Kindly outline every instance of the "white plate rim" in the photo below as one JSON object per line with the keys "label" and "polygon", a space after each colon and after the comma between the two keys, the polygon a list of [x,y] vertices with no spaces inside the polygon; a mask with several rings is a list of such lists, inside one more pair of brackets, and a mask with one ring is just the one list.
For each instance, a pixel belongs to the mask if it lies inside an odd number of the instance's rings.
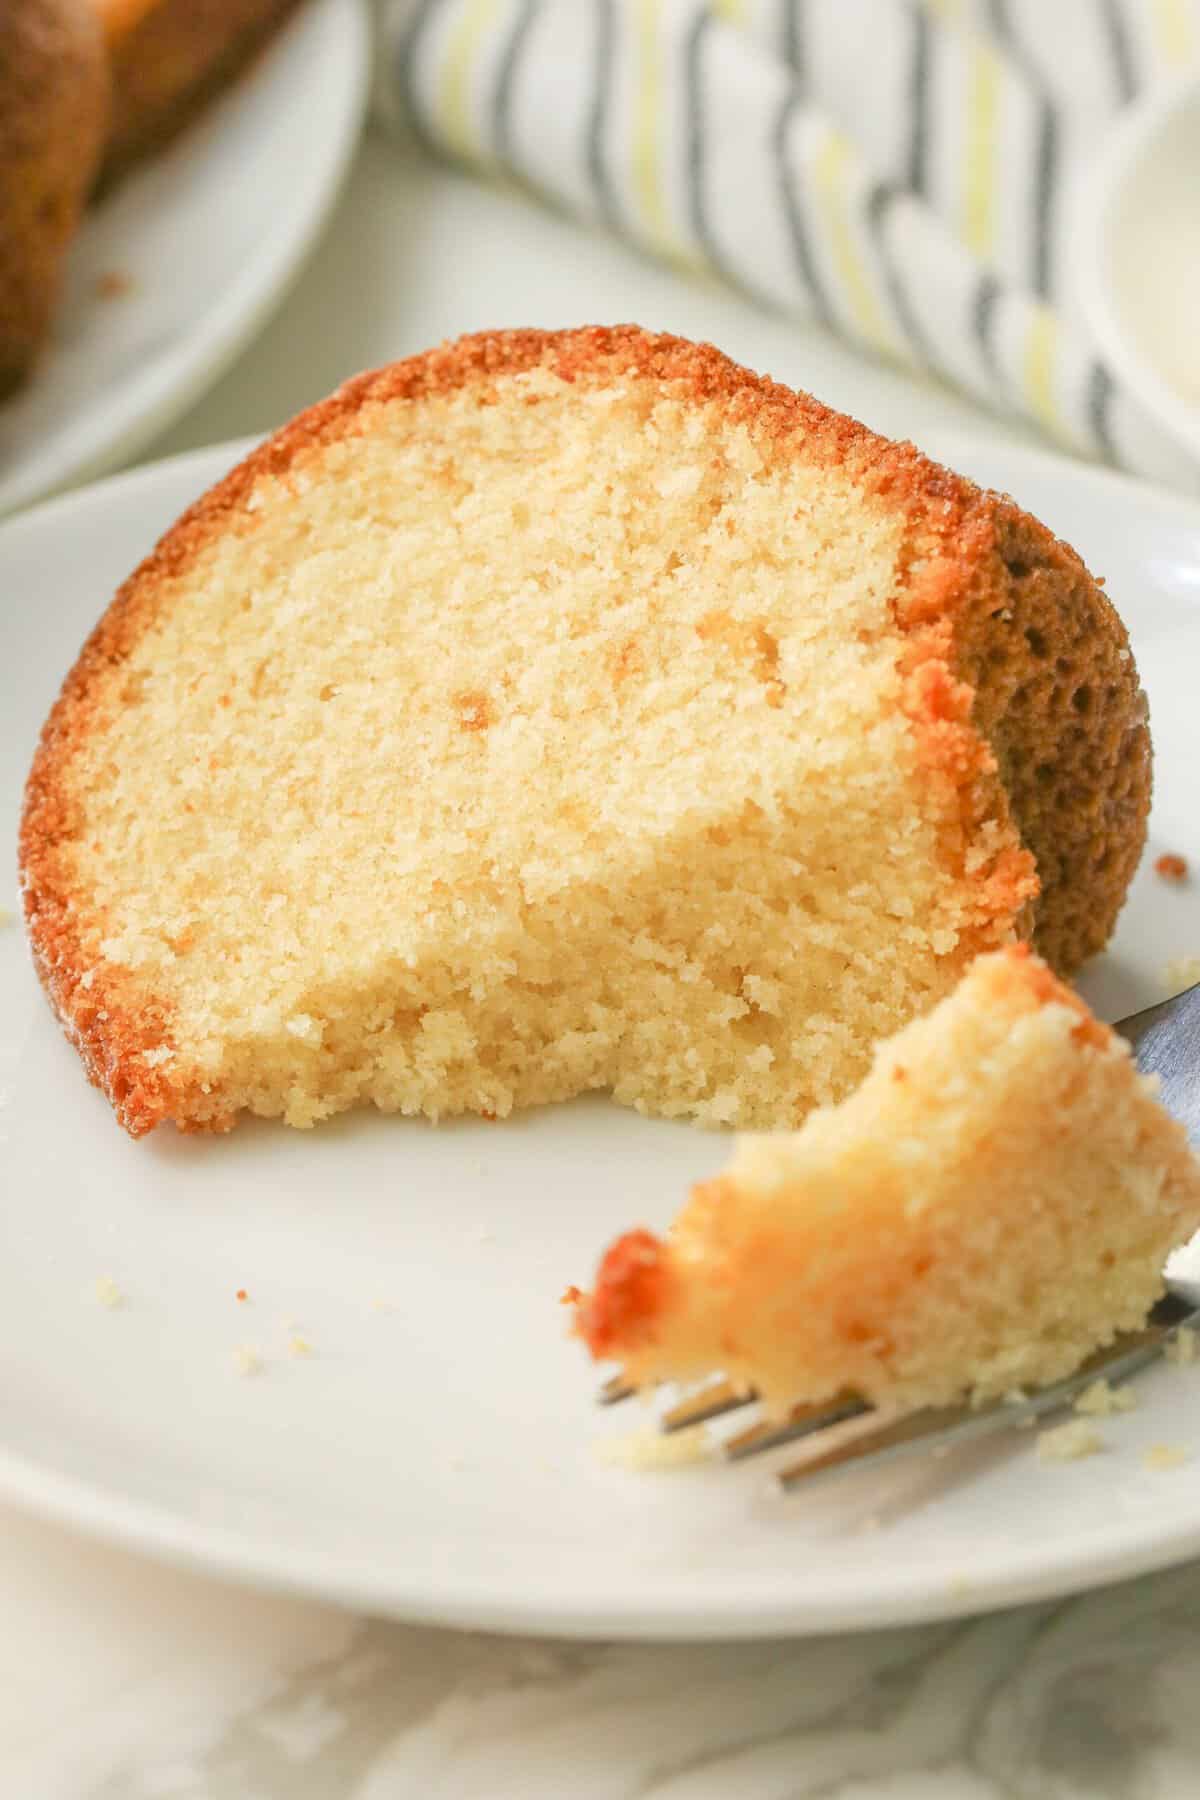
{"label": "white plate rim", "polygon": [[294,1554],[260,1538],[249,1542],[233,1531],[190,1525],[155,1507],[125,1500],[48,1472],[0,1449],[0,1498],[31,1515],[175,1567],[264,1591],[308,1598],[409,1623],[553,1638],[626,1641],[745,1641],[891,1628],[977,1615],[1080,1593],[1178,1565],[1200,1553],[1200,1524],[1166,1535],[1150,1549],[1138,1544],[1105,1550],[1083,1537],[1071,1554],[1013,1555],[1012,1568],[994,1559],[986,1579],[969,1577],[932,1588],[918,1568],[870,1594],[798,1606],[794,1596],[774,1601],[760,1593],[719,1604],[702,1597],[702,1577],[685,1597],[645,1605],[561,1603],[531,1596],[526,1581],[474,1583],[441,1566],[435,1591],[419,1570],[381,1572],[373,1558],[313,1550]]}
{"label": "white plate rim", "polygon": [[[62,457],[59,468],[35,482],[0,478],[0,518],[8,518],[80,484],[93,482],[128,460],[186,411],[225,371],[252,340],[279,301],[326,224],[345,179],[359,139],[370,83],[372,30],[367,0],[316,0],[338,18],[340,55],[328,96],[328,132],[314,147],[316,157],[299,203],[282,217],[279,230],[264,242],[262,253],[246,263],[238,277],[157,367],[152,387],[136,389],[135,403],[114,404],[115,425],[85,449]],[[304,27],[300,14],[287,28]]]}
{"label": "white plate rim", "polygon": [[1192,70],[1147,93],[1119,122],[1101,152],[1081,198],[1074,234],[1078,279],[1078,296],[1089,328],[1107,362],[1151,412],[1179,449],[1192,456],[1200,454],[1200,414],[1159,372],[1146,357],[1121,317],[1112,282],[1113,223],[1118,201],[1137,162],[1185,106],[1200,107],[1200,76]]}
{"label": "white plate rim", "polygon": [[[1161,1532],[1151,1540],[1132,1524],[1117,1532],[1082,1536],[1068,1553],[1022,1545],[991,1559],[986,1574],[931,1588],[920,1567],[895,1569],[874,1590],[799,1603],[794,1590],[774,1600],[761,1594],[706,1600],[698,1589],[638,1605],[622,1595],[586,1604],[530,1591],[526,1580],[491,1576],[484,1584],[441,1566],[434,1591],[416,1556],[383,1570],[373,1558],[349,1550],[292,1549],[263,1537],[190,1521],[168,1508],[130,1498],[89,1480],[56,1473],[0,1445],[0,1500],[103,1541],[182,1567],[259,1588],[292,1593],[420,1623],[570,1638],[727,1641],[879,1628],[971,1615],[1080,1591],[1168,1567],[1200,1553],[1200,1520]],[[1121,498],[1200,533],[1200,503],[1117,472],[955,430],[930,435],[934,455],[969,468],[975,456],[1000,461]],[[39,530],[143,487],[152,492],[166,471],[181,475],[194,468],[198,487],[216,479],[254,447],[255,440],[238,440],[182,453],[52,498],[0,524],[0,539]]]}

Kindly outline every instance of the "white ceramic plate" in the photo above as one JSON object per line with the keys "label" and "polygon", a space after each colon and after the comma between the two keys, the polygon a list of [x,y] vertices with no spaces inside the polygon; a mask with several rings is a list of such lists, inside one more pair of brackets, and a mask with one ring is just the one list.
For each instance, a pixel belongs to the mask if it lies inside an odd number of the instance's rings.
{"label": "white ceramic plate", "polygon": [[[307,1135],[253,1123],[220,1140],[186,1139],[167,1129],[136,1145],[123,1136],[50,1017],[15,926],[0,933],[0,1192],[0,1493],[31,1508],[150,1552],[412,1618],[566,1634],[740,1636],[871,1625],[974,1610],[1092,1584],[1200,1552],[1200,1370],[1161,1367],[1139,1384],[1141,1408],[1112,1422],[1104,1457],[1051,1469],[1038,1464],[1029,1434],[878,1476],[852,1474],[807,1496],[777,1497],[762,1465],[638,1474],[603,1464],[595,1445],[644,1421],[636,1404],[603,1416],[591,1405],[597,1376],[565,1334],[561,1288],[588,1275],[608,1238],[635,1221],[664,1225],[691,1180],[716,1169],[727,1151],[719,1136],[640,1118],[601,1099],[514,1118],[438,1127],[375,1116],[352,1116]],[[1194,673],[1200,665],[1200,510],[1126,481],[1033,453],[959,444],[938,449],[1042,513],[1104,573],[1130,624],[1153,706],[1159,778],[1150,853],[1113,947],[1086,985],[1110,1016],[1158,998],[1165,959],[1200,948],[1198,889],[1167,887],[1148,866],[1164,848],[1200,858],[1194,779],[1200,740]],[[0,529],[0,832],[11,845],[23,777],[39,724],[78,645],[114,586],[172,517],[233,459],[228,445],[126,475],[47,504]],[[1191,1444],[1194,1462],[1170,1475],[1144,1470],[1139,1451],[1158,1441]],[[233,1367],[238,1345],[257,1346],[266,1366],[248,1380]],[[127,1303],[106,1311],[94,1292],[98,1277],[116,1281]],[[287,1355],[294,1330],[312,1342],[311,1357]]]}
{"label": "white ceramic plate", "polygon": [[[354,148],[367,98],[370,33],[364,0],[310,0],[242,76],[165,151],[134,173],[86,219],[71,252],[66,288],[49,348],[21,393],[0,406],[0,515],[68,484],[104,472],[130,457],[185,409],[246,344],[285,288],[322,227]],[[123,291],[105,294],[111,276]]]}
{"label": "white ceramic plate", "polygon": [[1158,420],[1195,459],[1200,457],[1200,357],[1197,352],[1195,298],[1200,279],[1200,212],[1196,205],[1197,170],[1200,166],[1200,78],[1192,72],[1170,85],[1154,88],[1122,117],[1090,171],[1074,246],[1074,276],[1083,313],[1107,361]]}

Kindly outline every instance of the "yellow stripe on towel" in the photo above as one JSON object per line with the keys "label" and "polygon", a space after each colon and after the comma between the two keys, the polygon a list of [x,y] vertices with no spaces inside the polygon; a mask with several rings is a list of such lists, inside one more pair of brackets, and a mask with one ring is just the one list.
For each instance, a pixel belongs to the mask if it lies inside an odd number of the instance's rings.
{"label": "yellow stripe on towel", "polygon": [[1173,69],[1185,69],[1196,61],[1198,52],[1195,16],[1186,0],[1152,0],[1154,34],[1158,51],[1166,65]]}
{"label": "yellow stripe on towel", "polygon": [[1058,346],[1058,321],[1048,308],[1040,305],[1032,308],[1024,349],[1022,374],[1024,390],[1031,410],[1047,429],[1061,436],[1064,428],[1057,404],[1055,390],[1055,368]]}
{"label": "yellow stripe on towel", "polygon": [[848,180],[854,155],[847,139],[838,131],[829,130],[815,160],[812,174],[828,241],[830,261],[858,331],[873,347],[890,356],[905,355],[905,348],[891,328],[877,298],[869,268],[862,255],[851,223]]}
{"label": "yellow stripe on towel", "polygon": [[444,140],[450,149],[466,159],[477,162],[486,158],[487,151],[475,128],[471,100],[471,81],[481,44],[500,11],[501,0],[468,0],[449,35],[444,62],[438,81],[437,117]]}
{"label": "yellow stripe on towel", "polygon": [[970,249],[978,256],[989,257],[994,249],[997,134],[1001,86],[1001,67],[999,57],[990,45],[977,40],[970,45],[969,56],[963,206],[963,234]]}
{"label": "yellow stripe on towel", "polygon": [[660,39],[662,6],[659,0],[637,0],[635,19],[637,34],[637,89],[634,100],[631,177],[638,210],[657,250],[677,264],[697,270],[702,264],[679,239],[674,231],[665,197],[660,154],[660,133],[663,127],[664,85]]}

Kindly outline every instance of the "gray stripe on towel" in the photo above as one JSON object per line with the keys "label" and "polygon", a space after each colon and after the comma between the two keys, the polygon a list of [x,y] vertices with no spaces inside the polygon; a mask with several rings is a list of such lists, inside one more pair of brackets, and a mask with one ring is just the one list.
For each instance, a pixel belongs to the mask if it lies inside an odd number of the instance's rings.
{"label": "gray stripe on towel", "polygon": [[808,294],[814,313],[829,328],[836,329],[835,316],[818,270],[805,218],[803,195],[799,190],[789,163],[787,150],[789,129],[793,115],[802,105],[802,96],[797,88],[785,95],[777,116],[772,135],[772,152],[775,160],[779,190],[798,275]]}
{"label": "gray stripe on towel", "polygon": [[512,143],[512,99],[516,70],[541,0],[520,0],[498,67],[492,103],[492,140],[496,155],[510,173],[515,173]]}
{"label": "gray stripe on towel", "polygon": [[600,216],[610,228],[619,230],[621,226],[620,214],[607,166],[605,138],[615,55],[616,22],[614,0],[593,0],[595,27],[595,71],[592,103],[588,120],[586,149],[587,169]]}

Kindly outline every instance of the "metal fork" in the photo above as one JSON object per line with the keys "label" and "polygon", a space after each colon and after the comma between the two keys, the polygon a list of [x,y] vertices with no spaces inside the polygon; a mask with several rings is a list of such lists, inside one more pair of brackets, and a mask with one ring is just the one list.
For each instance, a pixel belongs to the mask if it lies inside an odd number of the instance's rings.
{"label": "metal fork", "polygon": [[[776,1481],[786,1491],[852,1465],[877,1467],[919,1449],[940,1452],[1064,1409],[1096,1380],[1126,1381],[1156,1359],[1180,1328],[1200,1328],[1200,1304],[1184,1285],[1167,1280],[1167,1291],[1152,1310],[1143,1330],[1122,1335],[1066,1379],[1015,1400],[885,1413],[849,1391],[821,1404],[796,1406],[784,1419],[760,1421],[726,1440],[720,1450],[727,1461],[741,1461],[787,1444],[806,1441],[805,1457],[777,1473]],[[1200,982],[1175,997],[1130,1016],[1113,1027],[1129,1041],[1140,1071],[1158,1076],[1160,1102],[1185,1125],[1194,1144],[1200,1144]],[[711,1383],[671,1407],[660,1419],[660,1430],[669,1435],[757,1403],[755,1391],[722,1379]],[[627,1398],[635,1389],[617,1376],[602,1387],[597,1399],[606,1406]]]}

